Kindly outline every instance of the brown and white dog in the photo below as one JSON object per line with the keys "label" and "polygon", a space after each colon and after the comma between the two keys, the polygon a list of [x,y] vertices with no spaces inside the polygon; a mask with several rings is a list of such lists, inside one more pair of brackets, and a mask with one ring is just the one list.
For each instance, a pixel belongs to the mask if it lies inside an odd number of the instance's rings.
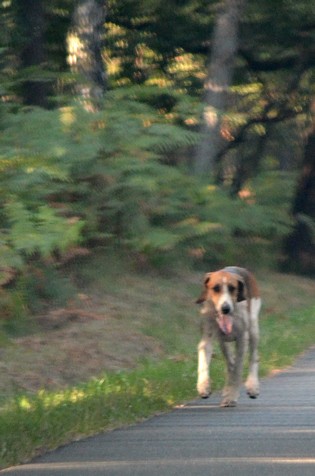
{"label": "brown and white dog", "polygon": [[[213,349],[213,338],[217,338],[227,363],[227,376],[221,403],[221,407],[231,407],[237,405],[242,377],[244,355],[249,343],[249,374],[245,384],[249,398],[256,398],[259,394],[258,366],[259,362],[258,353],[259,330],[258,319],[261,303],[258,287],[255,277],[247,269],[236,267],[227,267],[221,270],[206,274],[204,282],[204,289],[202,294],[196,302],[202,304],[202,337],[198,347],[198,375],[197,388],[199,395],[203,398],[207,398],[211,394],[209,368]],[[231,342],[235,342],[235,352],[231,347]]]}

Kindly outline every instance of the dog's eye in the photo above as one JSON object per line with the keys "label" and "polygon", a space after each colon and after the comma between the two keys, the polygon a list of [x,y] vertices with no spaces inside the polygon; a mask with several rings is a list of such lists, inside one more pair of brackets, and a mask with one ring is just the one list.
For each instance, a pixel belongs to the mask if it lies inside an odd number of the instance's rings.
{"label": "dog's eye", "polygon": [[232,293],[236,290],[236,287],[230,284],[229,283],[228,288],[229,292]]}
{"label": "dog's eye", "polygon": [[220,293],[221,289],[221,286],[220,285],[216,285],[213,287],[213,291],[216,293]]}

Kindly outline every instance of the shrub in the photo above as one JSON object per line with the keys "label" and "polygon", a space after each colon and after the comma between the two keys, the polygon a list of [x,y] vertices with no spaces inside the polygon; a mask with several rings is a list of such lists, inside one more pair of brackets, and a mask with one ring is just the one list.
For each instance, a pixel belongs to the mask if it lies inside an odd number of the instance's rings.
{"label": "shrub", "polygon": [[[4,283],[13,268],[22,271],[33,259],[54,263],[72,247],[82,242],[85,246],[111,246],[118,243],[155,264],[169,262],[172,257],[185,257],[202,258],[216,265],[226,262],[247,263],[261,261],[287,231],[290,226],[287,207],[292,189],[292,176],[269,171],[247,185],[243,195],[233,200],[223,190],[211,185],[207,185],[191,175],[187,161],[180,158],[179,151],[189,153],[197,142],[200,136],[186,125],[196,122],[197,110],[192,101],[175,95],[166,110],[158,106],[151,89],[123,88],[107,93],[104,110],[92,114],[75,105],[51,111],[36,109],[7,114],[8,119],[0,141],[3,153],[0,159],[1,180],[0,231],[0,282]],[[173,166],[164,158],[169,154],[177,156]]]}

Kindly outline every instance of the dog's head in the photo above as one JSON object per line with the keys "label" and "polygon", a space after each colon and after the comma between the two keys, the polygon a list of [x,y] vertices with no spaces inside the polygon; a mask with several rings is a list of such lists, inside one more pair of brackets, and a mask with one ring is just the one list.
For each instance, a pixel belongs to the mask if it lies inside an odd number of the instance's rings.
{"label": "dog's head", "polygon": [[233,326],[233,316],[236,303],[246,300],[245,289],[245,285],[243,279],[239,275],[222,270],[210,273],[207,273],[204,280],[204,289],[201,295],[196,302],[199,303],[203,303],[207,302],[212,304],[216,312],[216,320],[222,332],[227,335],[231,334]]}

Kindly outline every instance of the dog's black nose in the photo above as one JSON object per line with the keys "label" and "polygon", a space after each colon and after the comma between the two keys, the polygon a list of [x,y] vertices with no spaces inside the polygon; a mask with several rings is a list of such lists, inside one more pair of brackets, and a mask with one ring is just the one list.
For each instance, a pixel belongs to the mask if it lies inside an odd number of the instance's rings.
{"label": "dog's black nose", "polygon": [[222,313],[225,314],[229,314],[231,310],[230,306],[229,304],[225,302],[225,303],[222,304],[221,309]]}

